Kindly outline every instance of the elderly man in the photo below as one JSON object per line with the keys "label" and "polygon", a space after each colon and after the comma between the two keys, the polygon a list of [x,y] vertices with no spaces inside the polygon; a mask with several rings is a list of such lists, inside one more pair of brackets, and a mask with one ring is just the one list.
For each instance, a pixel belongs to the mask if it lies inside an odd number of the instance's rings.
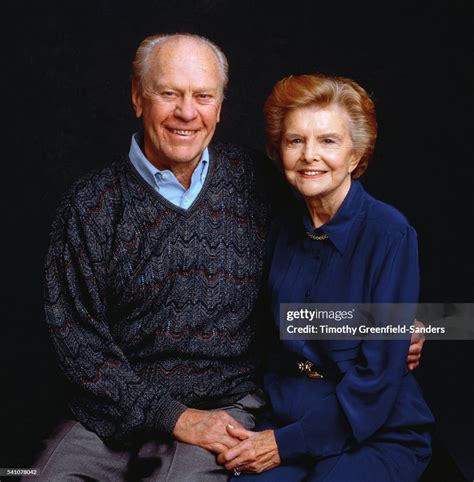
{"label": "elderly man", "polygon": [[62,425],[39,462],[43,480],[67,480],[71,473],[99,480],[124,480],[131,466],[140,471],[146,458],[150,480],[197,480],[226,479],[226,470],[216,464],[215,454],[239,442],[225,431],[228,424],[253,428],[253,411],[263,404],[256,378],[257,354],[254,345],[259,314],[257,301],[262,279],[262,262],[268,213],[251,158],[236,147],[209,146],[219,119],[227,77],[227,60],[219,48],[206,39],[187,34],[149,37],[139,47],[133,65],[132,100],[136,115],[143,120],[143,133],[133,135],[129,157],[77,182],[65,198],[54,223],[46,271],[46,316],[61,368],[71,386],[71,409],[74,419]]}
{"label": "elderly man", "polygon": [[240,442],[227,431],[227,426],[254,428],[254,412],[264,405],[257,379],[258,351],[255,347],[257,327],[261,320],[258,298],[261,286],[265,236],[269,216],[264,191],[251,158],[243,150],[230,146],[210,144],[219,119],[227,77],[227,61],[221,50],[207,39],[189,34],[152,36],[141,43],[133,63],[132,102],[136,115],[143,120],[143,132],[132,137],[129,156],[77,182],[66,196],[54,222],[46,267],[46,317],[62,371],[70,384],[72,419],[64,422],[51,437],[37,464],[44,481],[86,480],[115,481],[132,479],[177,481],[226,480],[228,473],[216,461],[216,455]]}

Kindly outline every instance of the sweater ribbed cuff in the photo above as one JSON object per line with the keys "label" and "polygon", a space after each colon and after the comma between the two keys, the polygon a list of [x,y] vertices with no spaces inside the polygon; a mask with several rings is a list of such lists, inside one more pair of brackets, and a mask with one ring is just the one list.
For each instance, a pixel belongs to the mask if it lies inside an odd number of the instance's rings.
{"label": "sweater ribbed cuff", "polygon": [[157,407],[156,413],[154,418],[156,427],[159,431],[171,434],[173,431],[177,421],[180,416],[188,407],[180,402],[168,396],[165,396],[160,399],[160,403]]}

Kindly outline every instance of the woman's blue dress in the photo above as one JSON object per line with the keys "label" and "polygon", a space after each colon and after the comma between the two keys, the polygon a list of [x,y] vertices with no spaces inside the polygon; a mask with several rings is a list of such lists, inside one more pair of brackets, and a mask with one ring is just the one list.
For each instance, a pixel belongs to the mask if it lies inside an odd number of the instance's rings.
{"label": "woman's blue dress", "polygon": [[[353,482],[408,482],[418,480],[430,460],[433,417],[423,398],[413,374],[407,370],[406,363],[409,340],[332,340],[278,341],[280,303],[414,303],[418,302],[419,278],[416,232],[397,210],[367,194],[358,180],[353,182],[344,202],[331,220],[314,233],[327,234],[328,239],[320,241],[310,239],[304,231],[314,231],[305,209],[299,217],[294,212],[283,218],[275,233],[273,254],[269,274],[269,294],[276,334],[270,347],[264,383],[271,405],[271,411],[257,429],[274,428],[282,462],[281,466],[258,475],[241,475],[238,480]],[[314,362],[317,370],[330,375],[320,379],[311,379],[297,372],[297,362],[306,360]]]}

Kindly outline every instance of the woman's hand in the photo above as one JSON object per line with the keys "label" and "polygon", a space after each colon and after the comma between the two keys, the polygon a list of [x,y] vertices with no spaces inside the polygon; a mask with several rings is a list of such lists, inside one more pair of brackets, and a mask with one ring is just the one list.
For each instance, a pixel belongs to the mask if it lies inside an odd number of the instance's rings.
{"label": "woman's hand", "polygon": [[227,430],[230,436],[243,440],[238,445],[222,453],[217,457],[217,461],[228,470],[238,469],[240,472],[259,473],[274,468],[281,464],[281,461],[273,430],[267,430],[260,432],[254,432],[228,425]]}

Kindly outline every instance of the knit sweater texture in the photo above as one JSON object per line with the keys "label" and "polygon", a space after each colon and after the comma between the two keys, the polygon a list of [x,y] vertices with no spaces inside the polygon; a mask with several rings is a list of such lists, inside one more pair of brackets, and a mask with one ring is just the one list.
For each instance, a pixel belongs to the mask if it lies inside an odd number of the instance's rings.
{"label": "knit sweater texture", "polygon": [[106,441],[128,441],[146,433],[171,432],[178,418],[187,407],[208,409],[228,405],[257,388],[256,369],[258,358],[255,332],[262,321],[258,301],[261,288],[265,237],[268,221],[268,209],[251,156],[239,148],[223,144],[210,147],[210,168],[200,195],[188,210],[178,208],[154,191],[136,171],[127,158],[77,181],[66,195],[54,221],[46,264],[46,319],[60,365],[71,392],[70,408],[76,418]]}

